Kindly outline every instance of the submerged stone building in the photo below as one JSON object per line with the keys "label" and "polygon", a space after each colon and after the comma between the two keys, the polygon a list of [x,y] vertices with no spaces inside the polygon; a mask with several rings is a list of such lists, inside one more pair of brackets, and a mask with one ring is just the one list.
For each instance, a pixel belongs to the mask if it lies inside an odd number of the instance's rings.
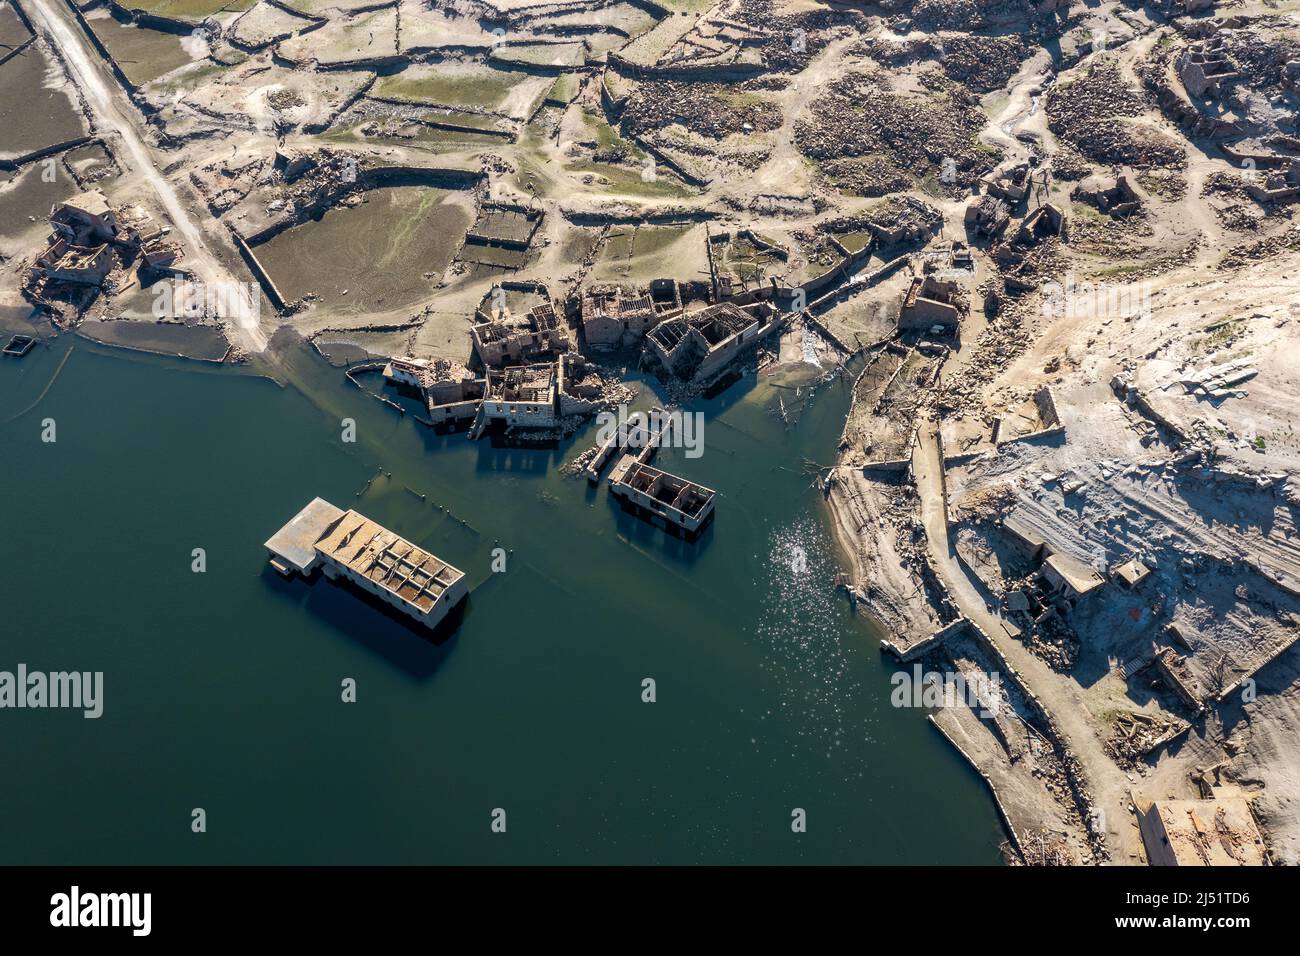
{"label": "submerged stone building", "polygon": [[434,627],[469,595],[463,572],[353,510],[342,510],[318,496],[266,542],[272,566],[283,575],[310,575],[319,569],[330,579],[344,579],[429,628]]}

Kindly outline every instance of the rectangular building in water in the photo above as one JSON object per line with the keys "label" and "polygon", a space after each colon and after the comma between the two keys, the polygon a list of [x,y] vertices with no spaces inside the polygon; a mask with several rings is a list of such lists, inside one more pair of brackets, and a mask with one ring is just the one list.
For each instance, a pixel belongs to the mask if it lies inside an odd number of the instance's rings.
{"label": "rectangular building in water", "polygon": [[273,566],[283,574],[308,574],[319,568],[327,577],[346,579],[430,628],[436,625],[469,594],[463,572],[353,510],[343,510],[318,497],[266,542]]}
{"label": "rectangular building in water", "polygon": [[629,454],[622,457],[610,474],[611,492],[635,508],[642,516],[666,530],[680,532],[690,539],[696,537],[712,516],[714,508],[715,491],[672,474],[659,470]]}

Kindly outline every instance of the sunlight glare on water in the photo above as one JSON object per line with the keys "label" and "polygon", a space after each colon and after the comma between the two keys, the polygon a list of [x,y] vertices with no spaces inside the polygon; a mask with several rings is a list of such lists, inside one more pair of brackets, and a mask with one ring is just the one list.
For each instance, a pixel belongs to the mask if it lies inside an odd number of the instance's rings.
{"label": "sunlight glare on water", "polygon": [[829,753],[842,748],[847,734],[866,735],[864,722],[850,720],[848,701],[869,692],[850,671],[849,657],[863,652],[861,633],[844,626],[848,612],[844,599],[833,590],[832,581],[838,570],[830,543],[814,517],[804,515],[772,532],[759,579],[764,595],[758,635],[771,652],[765,667],[779,676],[780,704],[785,717],[797,717],[801,737],[817,740]]}

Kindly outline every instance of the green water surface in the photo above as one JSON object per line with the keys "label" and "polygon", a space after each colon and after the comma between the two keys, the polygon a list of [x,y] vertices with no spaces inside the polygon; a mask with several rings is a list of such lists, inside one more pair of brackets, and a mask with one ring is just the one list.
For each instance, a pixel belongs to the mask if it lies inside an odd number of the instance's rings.
{"label": "green water surface", "polygon": [[[594,439],[595,426],[555,449],[514,449],[434,433],[349,386],[339,371],[302,349],[285,351],[274,371],[294,388],[251,374],[117,352],[66,336],[0,368],[0,608],[0,669],[104,671],[104,716],[90,721],[76,711],[0,710],[2,863],[993,863],[1002,834],[984,785],[916,711],[893,710],[878,636],[831,588],[838,564],[820,497],[800,465],[832,460],[848,399],[845,383],[824,385],[815,397],[748,378],[694,407],[707,415],[702,458],[664,451],[660,464],[721,491],[715,524],[697,544],[679,542],[618,509],[605,490],[559,474],[558,466]],[[268,569],[262,542],[316,494],[365,513],[465,570],[474,589],[458,632],[440,648],[333,582],[284,581]],[[510,550],[505,573],[491,572],[492,548]],[[779,395],[797,424],[788,429],[771,410]],[[191,810],[206,810],[207,833],[191,833]],[[356,419],[356,444],[341,442],[342,418]],[[343,679],[357,681],[357,703],[340,702]],[[791,832],[793,809],[807,811],[807,833]],[[656,681],[657,702],[642,703],[642,679]],[[192,572],[192,549],[205,549],[207,572]],[[495,808],[506,810],[506,833],[489,828]],[[54,420],[56,442],[40,441],[45,419]]]}

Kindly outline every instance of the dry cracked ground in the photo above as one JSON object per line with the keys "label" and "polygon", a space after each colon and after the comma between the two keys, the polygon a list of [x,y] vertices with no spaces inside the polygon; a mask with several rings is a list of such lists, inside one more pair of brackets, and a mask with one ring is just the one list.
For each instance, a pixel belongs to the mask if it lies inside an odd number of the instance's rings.
{"label": "dry cracked ground", "polygon": [[[834,271],[840,292],[817,304],[817,318],[858,379],[839,457],[826,482],[860,608],[884,623],[897,650],[945,672],[1001,672],[1008,704],[995,714],[956,702],[931,719],[985,775],[1003,807],[1013,862],[1147,862],[1136,813],[1156,801],[1245,799],[1272,861],[1300,859],[1300,663],[1292,644],[1300,630],[1300,486],[1294,397],[1300,388],[1300,231],[1291,221],[1300,187],[1300,3],[899,0],[873,4],[788,0],[91,0],[3,0],[0,12],[0,327],[42,337],[67,328],[106,343],[233,362],[264,351],[275,334],[304,336],[328,355],[465,359],[473,313],[496,282],[541,283],[560,301],[592,282],[638,285],[666,275],[688,283],[723,272],[733,290],[800,289]],[[33,282],[33,265],[48,250],[50,207],[88,189],[162,230],[155,246],[201,278],[250,288],[250,303],[158,321],[150,281],[137,262],[113,260],[101,285],[57,289]],[[957,289],[949,299],[908,300],[928,276]],[[1230,857],[1241,834],[1224,826],[1216,836]],[[902,269],[873,271],[906,253]]]}

